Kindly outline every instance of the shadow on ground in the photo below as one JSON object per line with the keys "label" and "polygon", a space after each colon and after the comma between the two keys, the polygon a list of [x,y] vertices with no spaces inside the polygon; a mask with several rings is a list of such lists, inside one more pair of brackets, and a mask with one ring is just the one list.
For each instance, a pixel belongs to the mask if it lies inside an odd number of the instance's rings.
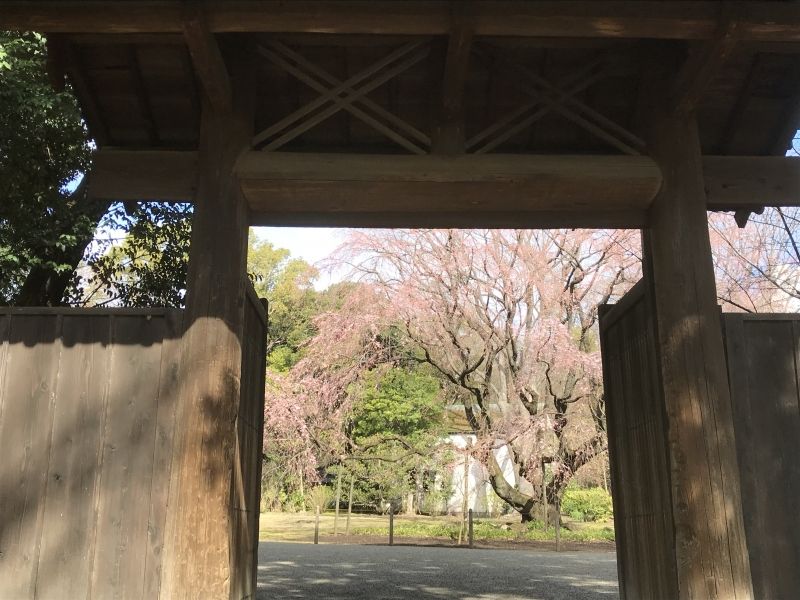
{"label": "shadow on ground", "polygon": [[614,552],[567,552],[561,553],[534,551],[476,550],[404,546],[317,545],[279,542],[260,542],[257,599],[393,600],[398,599],[429,600],[438,599],[491,600],[617,600],[618,590],[615,556]]}

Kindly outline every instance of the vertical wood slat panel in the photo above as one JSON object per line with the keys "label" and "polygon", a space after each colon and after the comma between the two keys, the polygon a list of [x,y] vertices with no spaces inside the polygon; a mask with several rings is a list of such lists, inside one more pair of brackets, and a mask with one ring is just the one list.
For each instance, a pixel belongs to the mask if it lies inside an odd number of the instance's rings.
{"label": "vertical wood slat panel", "polygon": [[232,574],[235,580],[232,586],[232,598],[254,598],[257,572],[258,524],[260,498],[261,422],[263,415],[266,329],[261,314],[262,309],[249,283],[244,283],[248,287],[243,326],[241,395],[237,420],[237,439],[232,486],[231,525],[234,538],[232,565]]}
{"label": "vertical wood slat panel", "polygon": [[0,598],[30,598],[35,596],[36,574],[41,541],[44,500],[46,491],[54,393],[61,344],[58,340],[59,315],[32,320],[14,321],[10,324],[3,395],[3,417],[0,423],[0,493]]}
{"label": "vertical wood slat panel", "polygon": [[165,532],[167,507],[169,502],[169,491],[173,441],[174,437],[181,343],[180,336],[182,325],[181,313],[174,311],[166,314],[160,334],[162,340],[155,426],[155,434],[147,535],[147,545],[145,553],[145,572],[142,599],[159,598],[161,579],[161,566]]}
{"label": "vertical wood slat panel", "polygon": [[115,597],[142,598],[145,578],[145,560],[149,528],[151,483],[154,455],[155,429],[161,355],[159,328],[164,324],[157,320],[115,315],[113,319],[109,399],[100,476],[97,537],[92,582],[92,596],[100,598]]}
{"label": "vertical wood slat panel", "polygon": [[101,442],[108,368],[109,317],[64,316],[61,336],[63,347],[56,397],[43,531],[42,546],[38,570],[37,598],[86,598],[89,592],[89,571],[92,561],[92,543],[95,532],[95,500],[97,465]]}
{"label": "vertical wood slat panel", "polygon": [[738,461],[741,479],[744,517],[754,589],[757,598],[793,598],[800,587],[800,515],[795,504],[800,494],[800,387],[798,376],[798,335],[800,331],[800,318],[796,315],[749,315],[725,314],[724,320]]}
{"label": "vertical wood slat panel", "polygon": [[671,598],[677,596],[677,577],[675,567],[674,537],[666,431],[666,417],[657,367],[656,340],[650,300],[644,284],[639,284],[615,307],[603,307],[600,323],[610,460],[612,476],[619,580],[621,598],[631,600]]}
{"label": "vertical wood slat panel", "polygon": [[[158,591],[171,453],[176,365],[180,354],[181,310],[149,311],[134,309],[7,309],[0,311],[0,598],[82,598],[93,597],[156,598]],[[110,419],[106,420],[107,399],[113,404]],[[90,587],[102,581],[102,592]],[[112,320],[119,325],[111,336]]]}

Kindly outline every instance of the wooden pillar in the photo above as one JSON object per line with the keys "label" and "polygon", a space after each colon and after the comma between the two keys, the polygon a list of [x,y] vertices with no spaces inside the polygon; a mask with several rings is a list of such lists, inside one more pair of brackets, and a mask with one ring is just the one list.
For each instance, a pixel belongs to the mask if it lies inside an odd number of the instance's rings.
{"label": "wooden pillar", "polygon": [[232,170],[237,158],[250,147],[253,125],[252,62],[243,51],[232,60],[232,101],[229,107],[212,102],[208,95],[203,101],[198,175],[188,277],[180,388],[168,514],[161,598],[226,599],[238,593],[239,565],[234,564],[239,553],[233,551],[232,482],[236,436],[236,420],[240,397],[246,256],[248,225],[248,208]]}
{"label": "wooden pillar", "polygon": [[752,598],[752,587],[743,524],[741,498],[726,367],[708,229],[700,145],[694,113],[675,111],[669,104],[669,87],[676,62],[675,56],[667,52],[654,57],[646,67],[642,111],[649,152],[663,170],[663,186],[650,208],[647,230],[642,233],[646,275],[654,289],[660,367],[668,425],[668,449],[674,524],[675,553],[679,599],[742,600]]}

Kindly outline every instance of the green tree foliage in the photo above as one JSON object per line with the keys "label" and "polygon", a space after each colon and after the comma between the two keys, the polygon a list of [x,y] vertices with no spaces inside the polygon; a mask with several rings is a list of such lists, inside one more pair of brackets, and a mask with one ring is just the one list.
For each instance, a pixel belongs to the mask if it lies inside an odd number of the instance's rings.
{"label": "green tree foliage", "polygon": [[75,98],[68,90],[55,92],[47,78],[45,41],[39,34],[0,32],[0,304],[59,304],[86,245],[92,238],[95,226],[108,206],[88,199],[83,186],[70,193],[66,186],[90,168],[92,149]]}
{"label": "green tree foliage", "polygon": [[257,294],[269,300],[269,334],[268,363],[271,369],[284,373],[300,359],[302,346],[314,333],[313,319],[319,311],[319,293],[312,287],[319,272],[302,259],[291,257],[288,249],[278,248],[268,241],[261,241],[251,234],[248,249],[248,269]]}
{"label": "green tree foliage", "polygon": [[443,405],[440,396],[440,384],[436,378],[417,369],[392,368],[384,371],[375,369],[365,375],[355,391],[357,398],[352,416],[354,441],[358,442],[377,436],[387,435],[398,436],[411,440],[438,431],[442,423],[443,413]]}
{"label": "green tree foliage", "polygon": [[124,206],[118,203],[112,206],[100,224],[100,230],[110,232],[97,239],[85,258],[87,265],[84,274],[79,274],[72,289],[73,303],[101,305],[110,304],[139,307],[163,306],[182,307],[184,303],[191,233],[191,205],[176,203],[143,203]]}
{"label": "green tree foliage", "polygon": [[[441,441],[444,430],[444,404],[439,380],[422,368],[393,365],[367,371],[351,391],[354,397],[350,428],[354,447],[353,455],[346,465],[357,477],[356,492],[359,501],[385,511],[391,502],[398,510],[402,504],[408,509],[419,510],[418,503],[437,477],[442,477],[448,453]],[[415,507],[408,507],[408,497],[414,497]]]}

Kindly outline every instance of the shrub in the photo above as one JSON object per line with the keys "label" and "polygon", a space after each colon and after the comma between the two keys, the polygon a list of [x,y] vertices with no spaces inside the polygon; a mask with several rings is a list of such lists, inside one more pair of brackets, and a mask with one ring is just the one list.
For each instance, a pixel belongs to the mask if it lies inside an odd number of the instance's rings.
{"label": "shrub", "polygon": [[311,489],[308,495],[308,498],[310,506],[315,509],[319,506],[319,511],[323,512],[333,500],[333,493],[329,487],[322,485],[318,485]]}
{"label": "shrub", "polygon": [[600,487],[583,489],[567,489],[564,494],[561,504],[562,513],[566,514],[575,520],[588,521],[597,521],[610,518],[613,514],[612,502],[610,494]]}

